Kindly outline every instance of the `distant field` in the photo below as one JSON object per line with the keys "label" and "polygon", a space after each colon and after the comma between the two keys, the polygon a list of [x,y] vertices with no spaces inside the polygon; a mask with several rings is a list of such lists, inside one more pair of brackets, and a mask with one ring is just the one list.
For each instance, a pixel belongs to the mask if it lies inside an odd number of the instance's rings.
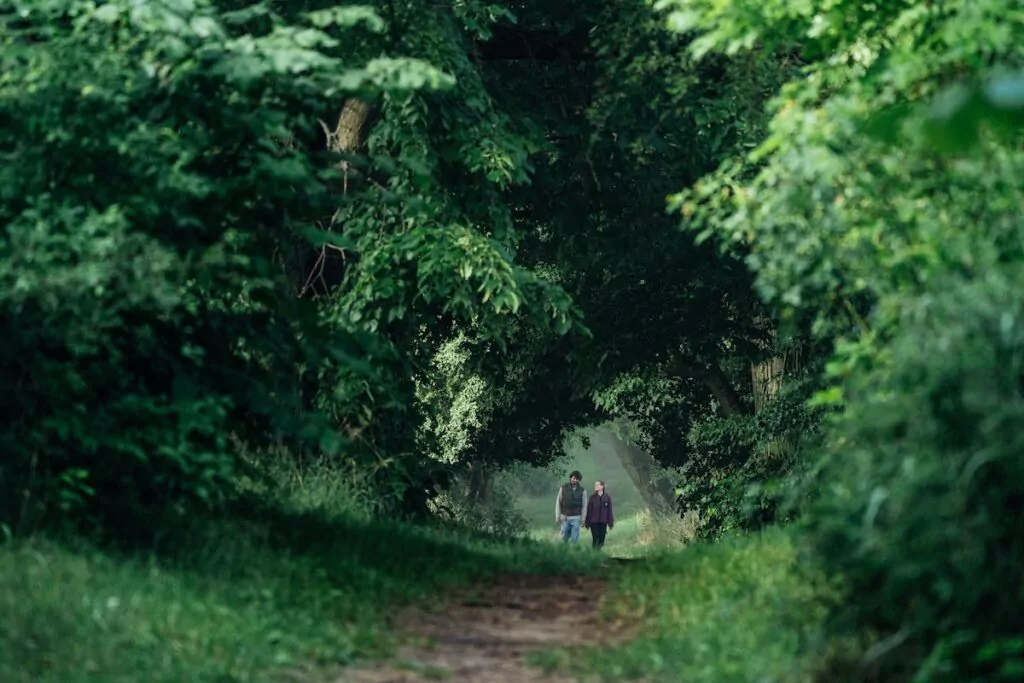
{"label": "distant field", "polygon": [[[559,540],[559,528],[554,521],[554,504],[559,486],[567,481],[569,471],[579,470],[583,476],[583,483],[588,491],[592,491],[596,480],[600,479],[606,482],[606,490],[612,497],[615,508],[616,526],[607,536],[605,551],[615,555],[633,555],[640,544],[642,520],[648,511],[639,493],[624,470],[616,453],[605,445],[594,443],[590,449],[573,448],[565,460],[533,474],[531,480],[548,481],[547,492],[543,494],[535,494],[528,491],[519,492],[519,511],[528,519],[531,537],[539,539]],[[590,531],[582,531],[580,543],[590,544]],[[512,477],[506,477],[504,482],[516,490],[516,480]]]}

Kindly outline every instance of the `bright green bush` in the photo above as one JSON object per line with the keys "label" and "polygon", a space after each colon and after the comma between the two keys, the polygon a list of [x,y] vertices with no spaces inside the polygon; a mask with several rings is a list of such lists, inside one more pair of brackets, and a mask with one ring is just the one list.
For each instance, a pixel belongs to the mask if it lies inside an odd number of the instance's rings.
{"label": "bright green bush", "polygon": [[1020,636],[1019,615],[1024,605],[1024,538],[1021,534],[1024,469],[1024,308],[1020,295],[1024,274],[1018,265],[991,270],[972,282],[954,278],[945,280],[937,293],[908,302],[900,329],[882,362],[848,380],[848,408],[833,426],[821,492],[806,519],[816,548],[833,572],[844,579],[851,599],[840,614],[851,626],[876,635],[862,665],[883,671],[886,678],[932,682],[1018,680],[1024,671],[1024,640]]}
{"label": "bright green bush", "polygon": [[692,44],[693,53],[777,50],[801,55],[805,69],[774,98],[768,137],[755,152],[726,165],[680,195],[678,205],[703,240],[714,235],[742,255],[757,276],[757,289],[785,320],[805,327],[836,346],[827,374],[832,382],[814,401],[842,413],[828,426],[826,454],[810,484],[805,518],[815,549],[835,577],[846,582],[847,602],[834,613],[833,628],[844,644],[829,681],[866,675],[893,681],[970,681],[1019,679],[1024,671],[1024,645],[1014,618],[1024,605],[1021,568],[1022,432],[1022,240],[1024,84],[1024,18],[1012,0],[880,3],[870,7],[840,0],[813,7],[775,0],[756,6],[730,2],[663,0],[676,29],[702,33]]}
{"label": "bright green bush", "polygon": [[279,245],[302,237],[311,217],[332,212],[330,160],[305,152],[316,147],[317,119],[332,116],[331,96],[388,82],[387,59],[371,73],[334,54],[339,34],[358,40],[362,27],[380,31],[380,21],[366,7],[314,13],[287,24],[258,7],[223,13],[202,0],[139,3],[56,1],[6,4],[0,11],[0,224],[0,316],[7,330],[0,341],[0,452],[0,524],[22,534],[75,512],[91,519],[144,530],[181,502],[215,503],[231,492],[239,464],[229,434],[265,439],[272,435],[337,451],[338,434],[329,422],[299,410],[299,365],[333,364],[339,377],[357,386],[376,381],[375,370],[353,360],[376,352],[372,344],[343,328],[327,329],[288,287],[273,253]]}

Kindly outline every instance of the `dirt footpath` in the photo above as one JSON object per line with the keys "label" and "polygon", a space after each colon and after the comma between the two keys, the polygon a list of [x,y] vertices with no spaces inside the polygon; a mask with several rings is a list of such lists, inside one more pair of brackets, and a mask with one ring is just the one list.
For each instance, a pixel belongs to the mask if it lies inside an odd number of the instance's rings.
{"label": "dirt footpath", "polygon": [[459,591],[431,611],[421,607],[404,611],[395,622],[396,630],[409,641],[394,661],[385,665],[347,670],[337,683],[405,683],[442,680],[454,683],[568,683],[577,679],[547,673],[543,669],[525,664],[524,655],[552,648],[620,642],[632,634],[624,623],[600,618],[600,599],[605,593],[605,580],[597,577],[504,575],[485,585]]}

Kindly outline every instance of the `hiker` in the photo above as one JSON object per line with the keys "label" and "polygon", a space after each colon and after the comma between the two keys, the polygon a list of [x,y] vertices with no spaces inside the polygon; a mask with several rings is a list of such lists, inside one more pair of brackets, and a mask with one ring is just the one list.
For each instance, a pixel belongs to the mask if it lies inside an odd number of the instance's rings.
{"label": "hiker", "polygon": [[571,539],[574,544],[578,544],[586,499],[586,492],[580,483],[582,476],[578,470],[570,473],[568,483],[562,485],[559,490],[555,505],[556,524],[561,524],[561,535],[564,543]]}
{"label": "hiker", "polygon": [[603,548],[607,531],[614,527],[614,516],[611,496],[605,490],[605,481],[598,480],[595,484],[595,492],[589,497],[584,520],[584,528],[589,528],[592,535],[592,547],[596,549]]}

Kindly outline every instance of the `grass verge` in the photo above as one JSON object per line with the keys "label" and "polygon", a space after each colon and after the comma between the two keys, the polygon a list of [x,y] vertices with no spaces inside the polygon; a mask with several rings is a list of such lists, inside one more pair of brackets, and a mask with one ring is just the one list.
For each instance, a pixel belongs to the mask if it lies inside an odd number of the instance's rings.
{"label": "grass verge", "polygon": [[[11,683],[112,683],[144,680],[156,683],[188,681],[219,683],[325,679],[358,658],[386,656],[394,644],[387,630],[387,617],[398,603],[427,599],[447,586],[463,584],[500,571],[556,573],[569,568],[576,573],[598,562],[562,546],[485,539],[450,530],[370,520],[350,503],[358,499],[333,476],[322,474],[316,479],[290,483],[292,493],[259,511],[204,524],[165,544],[160,553],[118,553],[88,545],[38,538],[16,541],[0,547],[0,680]],[[318,492],[330,491],[330,501],[350,501],[344,505],[326,505]]]}
{"label": "grass verge", "polygon": [[801,563],[796,542],[789,530],[772,529],[758,535],[734,538],[715,544],[693,544],[684,549],[649,554],[646,558],[619,566],[614,575],[612,592],[606,597],[605,614],[608,619],[640,620],[639,637],[621,646],[581,652],[550,651],[534,657],[533,664],[550,669],[578,669],[578,662],[588,663],[583,672],[608,682],[643,678],[647,683],[686,681],[690,683],[762,682],[767,683],[808,683],[816,679],[821,663],[822,626],[829,604],[837,594],[818,573]]}

